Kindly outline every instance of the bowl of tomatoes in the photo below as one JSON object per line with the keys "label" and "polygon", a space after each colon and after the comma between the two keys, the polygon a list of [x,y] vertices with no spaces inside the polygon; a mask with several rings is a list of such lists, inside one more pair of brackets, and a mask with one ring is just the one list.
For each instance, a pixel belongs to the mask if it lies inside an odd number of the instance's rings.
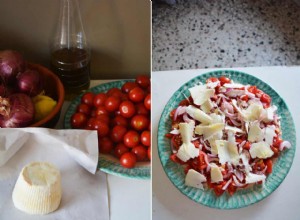
{"label": "bowl of tomatoes", "polygon": [[136,79],[130,80],[122,80],[101,84],[90,89],[73,100],[70,105],[65,116],[64,125],[65,128],[96,130],[98,134],[99,158],[99,169],[110,174],[126,177],[145,179],[150,179],[151,141],[151,93],[150,78],[145,75],[139,75]]}

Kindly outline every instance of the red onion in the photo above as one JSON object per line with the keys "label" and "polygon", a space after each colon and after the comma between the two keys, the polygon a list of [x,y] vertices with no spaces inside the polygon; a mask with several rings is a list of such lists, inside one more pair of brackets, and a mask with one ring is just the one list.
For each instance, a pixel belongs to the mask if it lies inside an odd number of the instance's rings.
{"label": "red onion", "polygon": [[28,95],[20,93],[15,93],[8,98],[4,98],[0,97],[0,127],[4,128],[11,127],[24,127],[29,125],[33,122],[34,116],[34,105],[31,99]]}
{"label": "red onion", "polygon": [[3,50],[5,51],[0,51],[0,75],[3,81],[7,84],[8,84],[12,83],[15,79],[18,73],[24,71],[25,67],[25,62],[22,55],[19,52],[11,50]]}
{"label": "red onion", "polygon": [[247,184],[240,183],[237,179],[235,175],[233,175],[233,179],[234,183],[237,187],[242,187],[246,185]]}
{"label": "red onion", "polygon": [[284,141],[280,144],[279,149],[281,152],[284,148],[288,148],[288,150],[291,146],[291,143],[288,141]]}
{"label": "red onion", "polygon": [[222,188],[222,190],[224,190],[225,191],[231,183],[232,181],[232,179],[231,179],[228,181],[227,182]]}
{"label": "red onion", "polygon": [[175,110],[174,117],[174,121],[176,121],[177,117],[180,115],[184,114],[186,111],[186,106],[177,106],[179,107]]}
{"label": "red onion", "polygon": [[30,96],[35,96],[39,94],[42,90],[42,78],[39,72],[38,72],[34,70],[27,69],[25,72],[20,73],[17,77],[18,82],[17,83],[19,91],[23,93],[27,94]]}

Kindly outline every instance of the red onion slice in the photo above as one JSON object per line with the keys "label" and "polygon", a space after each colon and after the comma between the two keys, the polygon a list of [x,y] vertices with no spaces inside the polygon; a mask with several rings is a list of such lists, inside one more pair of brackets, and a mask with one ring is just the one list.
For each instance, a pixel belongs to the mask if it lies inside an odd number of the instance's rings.
{"label": "red onion slice", "polygon": [[222,190],[224,190],[225,191],[231,183],[232,181],[232,179],[231,179],[228,181],[227,182],[222,188]]}
{"label": "red onion slice", "polygon": [[280,144],[279,149],[281,151],[285,148],[289,149],[290,147],[291,149],[291,143],[288,141],[284,141]]}

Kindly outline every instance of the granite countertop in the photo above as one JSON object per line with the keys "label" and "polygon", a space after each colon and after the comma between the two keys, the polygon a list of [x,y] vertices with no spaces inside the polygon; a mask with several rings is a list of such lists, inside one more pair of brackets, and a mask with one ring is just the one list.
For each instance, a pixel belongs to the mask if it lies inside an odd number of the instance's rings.
{"label": "granite countertop", "polygon": [[164,4],[154,2],[152,12],[152,71],[183,69],[211,68],[220,67],[249,67],[253,66],[300,65],[300,6],[291,0],[282,1],[262,0],[214,0],[210,1],[198,0],[177,0],[177,3],[172,5]]}

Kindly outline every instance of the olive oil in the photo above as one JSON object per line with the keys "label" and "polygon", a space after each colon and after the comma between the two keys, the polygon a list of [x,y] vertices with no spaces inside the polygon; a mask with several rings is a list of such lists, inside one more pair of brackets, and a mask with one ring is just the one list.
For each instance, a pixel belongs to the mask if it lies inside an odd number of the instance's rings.
{"label": "olive oil", "polygon": [[90,84],[90,55],[88,51],[84,49],[76,48],[64,48],[53,51],[51,55],[51,68],[58,76],[61,80],[65,88],[66,96],[66,100],[70,100],[88,89]]}

